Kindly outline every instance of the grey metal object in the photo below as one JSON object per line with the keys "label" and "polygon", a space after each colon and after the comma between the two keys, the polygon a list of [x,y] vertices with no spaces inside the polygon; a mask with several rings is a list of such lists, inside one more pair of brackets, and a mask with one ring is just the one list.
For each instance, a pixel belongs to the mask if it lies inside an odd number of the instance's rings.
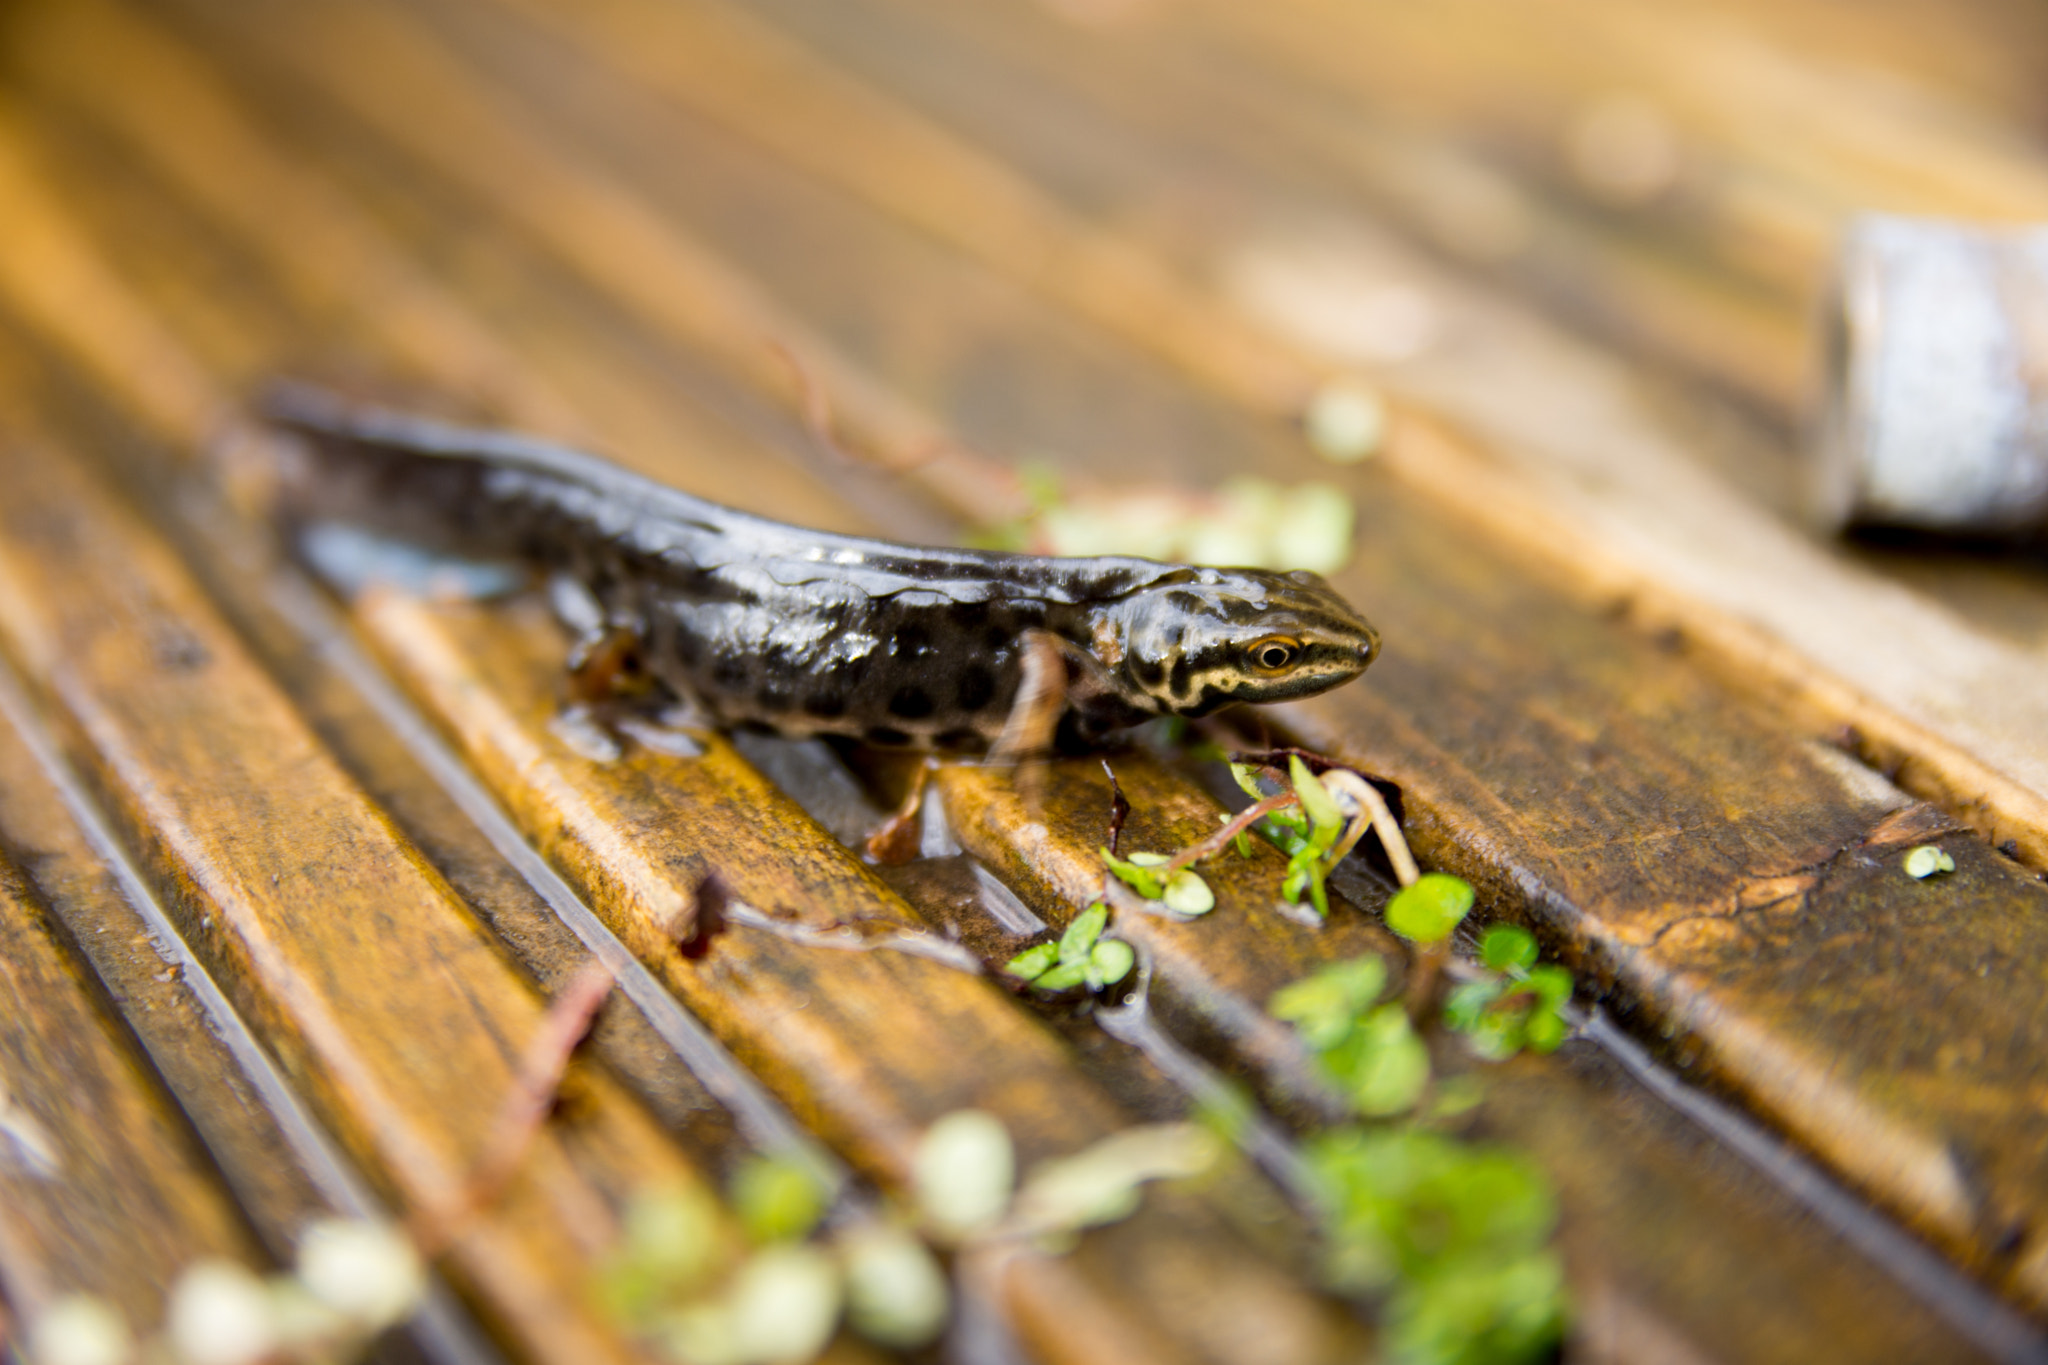
{"label": "grey metal object", "polygon": [[2048,227],[1998,227],[1871,214],[1853,221],[1845,234],[1826,318],[1825,396],[1812,492],[1813,515],[1828,530],[1856,523],[1974,536],[2048,535]]}

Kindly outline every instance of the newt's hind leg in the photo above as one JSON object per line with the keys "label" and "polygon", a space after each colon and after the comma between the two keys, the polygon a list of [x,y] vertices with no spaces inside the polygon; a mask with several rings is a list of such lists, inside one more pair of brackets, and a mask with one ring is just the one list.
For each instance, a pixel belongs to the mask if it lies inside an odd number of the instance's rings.
{"label": "newt's hind leg", "polygon": [[917,766],[908,792],[898,808],[870,833],[865,841],[863,851],[870,862],[886,865],[907,863],[919,855],[921,843],[922,806],[934,767],[933,759],[927,758]]}
{"label": "newt's hind leg", "polygon": [[[646,662],[644,635],[639,623],[609,615],[589,588],[569,574],[557,574],[549,584],[550,602],[557,616],[576,636],[567,657],[566,703],[550,729],[583,756],[602,762],[616,761],[623,753],[622,735],[659,752],[688,757],[700,756],[703,746],[687,731],[710,725],[703,711],[687,695],[668,700]],[[666,703],[656,715],[648,705],[658,700]]]}

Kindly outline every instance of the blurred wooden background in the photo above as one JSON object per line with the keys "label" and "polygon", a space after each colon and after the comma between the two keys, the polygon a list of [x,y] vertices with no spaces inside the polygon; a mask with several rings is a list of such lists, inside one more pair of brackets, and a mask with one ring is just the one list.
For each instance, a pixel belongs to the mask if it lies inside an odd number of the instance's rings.
{"label": "blurred wooden background", "polygon": [[[17,1324],[66,1291],[104,1292],[147,1321],[177,1268],[206,1253],[282,1258],[310,1215],[431,1205],[464,1178],[550,993],[593,955],[630,967],[558,1114],[505,1199],[442,1263],[448,1290],[395,1356],[568,1362],[637,1358],[588,1300],[588,1269],[632,1190],[717,1175],[750,1149],[818,1143],[879,1189],[900,1188],[920,1128],[963,1104],[993,1110],[1035,1159],[1188,1106],[1155,1058],[944,963],[736,927],[702,960],[677,956],[662,927],[705,872],[775,916],[941,928],[999,956],[1021,905],[1056,928],[1089,898],[1108,786],[1093,761],[1063,767],[1035,812],[997,775],[953,767],[939,783],[963,850],[883,876],[847,851],[887,798],[825,750],[768,743],[594,765],[551,736],[562,641],[532,608],[321,596],[222,491],[247,393],[274,374],[343,375],[591,447],[699,494],[794,522],[939,542],[1015,513],[1026,460],[1099,486],[1212,487],[1234,474],[1338,482],[1359,508],[1355,555],[1336,580],[1385,632],[1387,656],[1363,682],[1280,715],[1288,732],[1399,783],[1416,849],[1579,971],[1602,1022],[1592,1035],[1500,1070],[1478,1122],[1536,1154],[1558,1182],[1577,1313],[1570,1359],[1726,1362],[2041,1360],[2048,1282],[2048,573],[2028,557],[1817,542],[1794,517],[1819,301],[1836,230],[1856,210],[2048,220],[2048,14],[2012,3],[1224,0],[319,0],[17,0],[0,8],[0,1116],[28,1116],[49,1161],[0,1148],[0,1294]],[[1304,1363],[1365,1358],[1371,1329],[1310,1286],[1299,1227],[1250,1231],[1238,1205],[1271,1198],[1247,1188],[1160,1198],[1063,1258],[1019,1257],[991,1294],[1028,1359]],[[1218,878],[1220,910],[1198,926],[1142,926],[1159,1025],[1295,1121],[1291,1057],[1262,1002],[1313,964],[1383,944],[1370,876],[1320,934],[1273,914],[1276,858]],[[1317,460],[1298,419],[1321,385],[1348,376],[1393,401],[1385,450],[1355,468]],[[1156,847],[1214,828],[1216,797],[1174,763],[1132,752],[1117,771]],[[806,431],[802,372],[831,400],[847,463]],[[1896,853],[1931,839],[1959,865],[1934,883],[1901,877]]]}

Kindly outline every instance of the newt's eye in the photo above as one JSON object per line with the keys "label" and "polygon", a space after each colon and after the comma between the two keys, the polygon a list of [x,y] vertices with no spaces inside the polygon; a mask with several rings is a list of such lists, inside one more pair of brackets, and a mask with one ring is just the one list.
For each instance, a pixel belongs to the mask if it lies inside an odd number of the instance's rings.
{"label": "newt's eye", "polygon": [[1276,672],[1286,667],[1293,662],[1299,652],[1299,642],[1283,637],[1268,637],[1250,646],[1249,655],[1253,665],[1261,671]]}

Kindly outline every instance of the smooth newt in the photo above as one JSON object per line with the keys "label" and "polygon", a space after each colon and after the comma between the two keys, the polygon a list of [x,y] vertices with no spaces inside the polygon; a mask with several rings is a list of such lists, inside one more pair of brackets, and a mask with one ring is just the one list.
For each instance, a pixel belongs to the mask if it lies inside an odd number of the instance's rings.
{"label": "smooth newt", "polygon": [[517,434],[465,428],[349,401],[296,384],[271,391],[262,410],[272,426],[303,439],[284,443],[280,512],[290,521],[344,519],[470,557],[517,559],[555,574],[557,610],[580,637],[570,659],[577,676],[601,689],[628,653],[684,703],[719,725],[754,725],[790,735],[843,734],[873,743],[1025,755],[1061,740],[1086,744],[1160,714],[1199,717],[1236,703],[1272,702],[1316,694],[1357,677],[1380,650],[1376,630],[1315,573],[1182,566],[1129,557],[1065,558],[910,546],[798,528],[716,505],[647,480],[598,458]]}

